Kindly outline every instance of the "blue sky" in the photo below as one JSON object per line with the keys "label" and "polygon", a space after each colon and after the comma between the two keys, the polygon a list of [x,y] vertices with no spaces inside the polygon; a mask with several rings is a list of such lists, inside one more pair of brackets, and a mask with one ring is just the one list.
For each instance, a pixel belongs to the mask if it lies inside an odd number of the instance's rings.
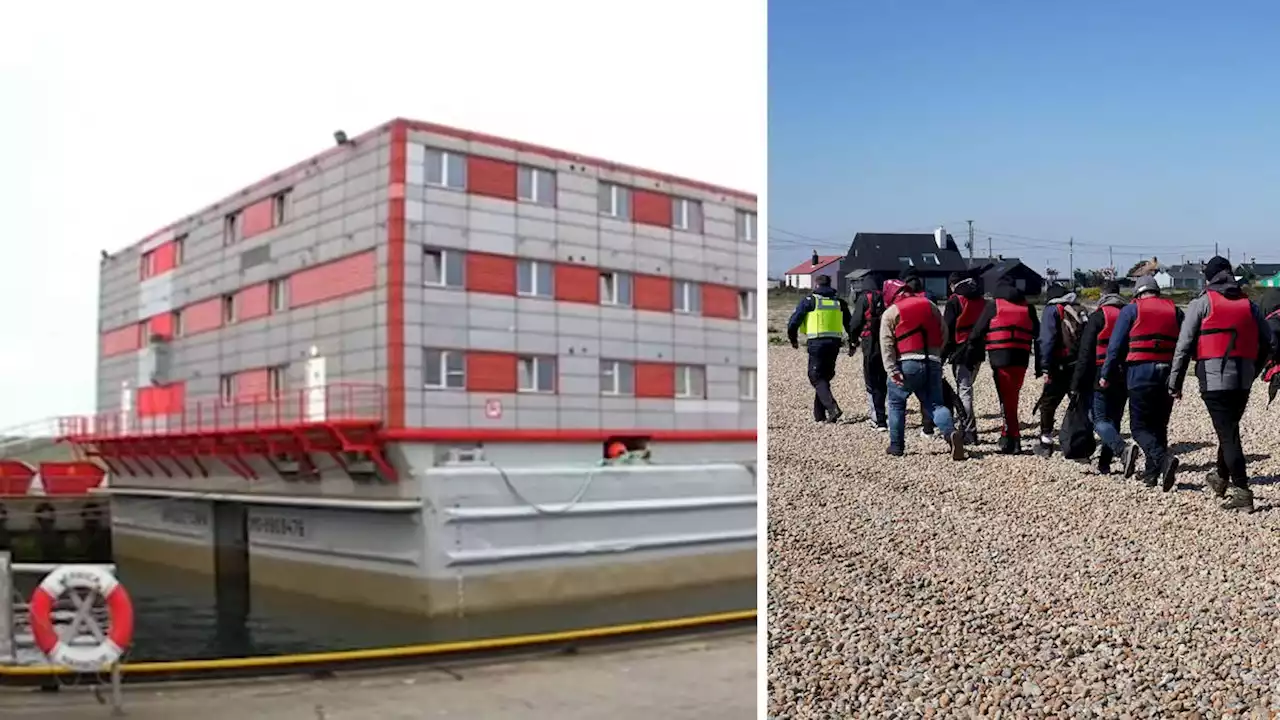
{"label": "blue sky", "polygon": [[1170,262],[1209,258],[1216,243],[1235,260],[1280,261],[1280,14],[1280,4],[1249,0],[1214,5],[1180,0],[1058,3],[1009,0],[970,1],[808,0],[769,4],[769,270],[773,277],[806,258],[814,245],[823,254],[841,254],[856,231],[926,231],[941,223],[962,243],[966,220],[974,219],[979,255],[990,240],[995,253],[1023,257],[1033,268],[1067,270],[1067,237],[1075,236],[1075,267],[1107,265],[1109,245],[1122,272],[1143,256]]}

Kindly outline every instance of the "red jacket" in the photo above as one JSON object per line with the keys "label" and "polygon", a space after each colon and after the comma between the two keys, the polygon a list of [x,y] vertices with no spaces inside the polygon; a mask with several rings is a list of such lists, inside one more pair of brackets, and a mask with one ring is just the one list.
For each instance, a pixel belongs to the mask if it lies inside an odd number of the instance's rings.
{"label": "red jacket", "polygon": [[996,311],[988,329],[985,346],[988,351],[1005,349],[1031,352],[1033,348],[1033,323],[1026,306],[998,298],[995,301]]}
{"label": "red jacket", "polygon": [[898,309],[899,319],[894,331],[898,355],[926,353],[929,348],[939,348],[942,343],[943,328],[932,302],[922,295],[912,295],[898,298],[894,304]]}
{"label": "red jacket", "polygon": [[1126,363],[1154,362],[1171,363],[1178,338],[1179,329],[1176,306],[1172,300],[1161,297],[1144,297],[1133,301],[1136,308],[1136,317],[1129,334]]}
{"label": "red jacket", "polygon": [[1116,321],[1120,313],[1121,308],[1113,305],[1105,305],[1101,308],[1104,319],[1104,324],[1098,335],[1095,350],[1095,365],[1100,368],[1105,362],[1110,339],[1114,332]]}
{"label": "red jacket", "polygon": [[1250,300],[1246,297],[1228,298],[1217,292],[1208,290],[1209,312],[1201,322],[1196,353],[1196,360],[1237,358],[1253,360],[1258,356],[1259,335]]}
{"label": "red jacket", "polygon": [[958,345],[966,342],[979,317],[986,306],[986,298],[969,298],[957,295],[956,298],[960,307],[960,313],[955,322],[954,335],[954,342]]}

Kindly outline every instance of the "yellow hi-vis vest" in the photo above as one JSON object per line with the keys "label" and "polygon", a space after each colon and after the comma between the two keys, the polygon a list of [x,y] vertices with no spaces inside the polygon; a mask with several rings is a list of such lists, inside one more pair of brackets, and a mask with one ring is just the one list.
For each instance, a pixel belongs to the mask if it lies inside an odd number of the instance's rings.
{"label": "yellow hi-vis vest", "polygon": [[838,299],[816,295],[812,296],[814,303],[814,309],[808,312],[805,321],[803,333],[810,339],[819,338],[842,338],[843,314]]}

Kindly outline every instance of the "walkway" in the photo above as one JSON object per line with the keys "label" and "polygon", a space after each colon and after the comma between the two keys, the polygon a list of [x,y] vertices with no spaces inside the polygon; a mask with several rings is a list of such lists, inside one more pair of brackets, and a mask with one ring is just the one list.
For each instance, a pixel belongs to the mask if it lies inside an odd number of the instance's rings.
{"label": "walkway", "polygon": [[[422,720],[434,718],[483,718],[495,720],[536,717],[564,720],[650,720],[657,717],[666,720],[736,720],[756,717],[756,647],[754,631],[622,650],[589,650],[573,656],[513,661],[498,665],[463,667],[453,671],[432,670],[356,675],[325,681],[295,679],[177,686],[125,687],[125,709],[130,720],[213,720],[269,717],[273,720]],[[57,694],[0,689],[0,716],[8,720],[87,720],[111,717],[109,706],[99,705],[90,691],[65,689]]]}

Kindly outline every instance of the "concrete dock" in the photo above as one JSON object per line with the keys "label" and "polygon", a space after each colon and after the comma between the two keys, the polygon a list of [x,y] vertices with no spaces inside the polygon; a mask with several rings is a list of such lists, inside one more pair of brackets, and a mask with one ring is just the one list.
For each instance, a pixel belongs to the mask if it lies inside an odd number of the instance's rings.
{"label": "concrete dock", "polygon": [[[182,685],[126,686],[125,705],[127,717],[137,720],[212,720],[269,717],[273,720],[422,720],[432,718],[482,718],[493,719],[543,717],[560,719],[663,720],[734,720],[756,718],[756,646],[754,629],[738,633],[619,649],[586,650],[576,655],[507,661],[499,664],[344,675],[331,680],[281,679]],[[66,688],[58,694],[44,694],[28,690],[0,689],[0,716],[8,720],[85,720],[111,717],[110,708],[99,703],[87,688]]]}

